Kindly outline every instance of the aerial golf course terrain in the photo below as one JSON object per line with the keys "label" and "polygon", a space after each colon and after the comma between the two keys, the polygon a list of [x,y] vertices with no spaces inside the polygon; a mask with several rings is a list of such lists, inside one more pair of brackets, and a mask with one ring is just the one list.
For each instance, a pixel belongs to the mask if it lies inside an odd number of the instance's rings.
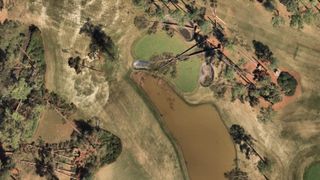
{"label": "aerial golf course terrain", "polygon": [[14,179],[29,180],[223,180],[320,180],[320,0],[314,0],[137,0],[0,0],[0,180]]}

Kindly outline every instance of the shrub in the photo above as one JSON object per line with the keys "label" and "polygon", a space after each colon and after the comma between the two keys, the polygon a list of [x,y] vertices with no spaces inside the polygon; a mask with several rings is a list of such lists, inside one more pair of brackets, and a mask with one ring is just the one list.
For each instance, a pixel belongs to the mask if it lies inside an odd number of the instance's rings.
{"label": "shrub", "polygon": [[294,28],[301,29],[304,27],[303,24],[303,16],[301,14],[295,13],[297,14],[293,14],[291,17],[290,26]]}
{"label": "shrub", "polygon": [[267,172],[271,170],[272,162],[268,159],[266,157],[264,161],[260,160],[259,161],[257,167],[261,173]]}
{"label": "shrub", "polygon": [[282,100],[281,94],[279,88],[273,83],[268,84],[270,85],[263,86],[263,87],[259,89],[260,93],[261,96],[267,101],[273,104],[274,104]]}
{"label": "shrub", "polygon": [[287,72],[281,72],[277,80],[278,83],[282,90],[286,96],[293,96],[296,90],[297,84],[298,84],[296,79],[291,75]]}
{"label": "shrub", "polygon": [[214,84],[211,86],[210,87],[211,91],[212,90],[215,97],[221,99],[219,98],[223,98],[227,90],[227,86],[223,83],[218,83],[220,84]]}
{"label": "shrub", "polygon": [[232,101],[236,101],[234,100],[239,99],[243,104],[247,93],[247,89],[246,88],[243,84],[239,83],[237,83],[232,87],[231,91],[232,95]]}
{"label": "shrub", "polygon": [[272,120],[272,119],[275,115],[275,111],[273,110],[271,106],[270,106],[266,108],[260,108],[260,113],[257,117],[257,119],[263,122],[267,122]]}
{"label": "shrub", "polygon": [[224,73],[225,77],[228,81],[234,81],[235,77],[235,72],[233,68],[229,66],[227,66]]}
{"label": "shrub", "polygon": [[279,15],[276,15],[272,17],[272,24],[274,27],[278,27],[285,24],[285,21],[283,17]]}
{"label": "shrub", "polygon": [[289,12],[293,12],[297,11],[299,4],[297,0],[280,0],[280,3],[286,6],[286,7]]}
{"label": "shrub", "polygon": [[147,28],[149,26],[149,22],[148,22],[147,18],[146,18],[143,16],[136,16],[134,19],[134,25],[140,30]]}

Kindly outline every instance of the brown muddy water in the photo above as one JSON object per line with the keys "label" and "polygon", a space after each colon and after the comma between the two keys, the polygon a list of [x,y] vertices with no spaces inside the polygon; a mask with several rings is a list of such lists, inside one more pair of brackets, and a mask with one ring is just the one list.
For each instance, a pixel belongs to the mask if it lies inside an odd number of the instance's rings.
{"label": "brown muddy water", "polygon": [[187,167],[189,176],[191,180],[224,180],[224,172],[232,169],[235,157],[235,151],[233,143],[217,111],[213,106],[208,104],[204,105],[193,106],[189,105],[179,97],[167,83],[163,80],[155,78],[145,73],[133,73],[132,77],[137,84],[143,89],[159,112],[165,125],[181,150]]}

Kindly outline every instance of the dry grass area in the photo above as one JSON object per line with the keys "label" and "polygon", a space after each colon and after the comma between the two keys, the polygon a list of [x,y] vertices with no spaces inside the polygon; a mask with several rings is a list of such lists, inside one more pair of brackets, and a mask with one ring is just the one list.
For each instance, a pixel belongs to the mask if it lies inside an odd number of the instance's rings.
{"label": "dry grass area", "polygon": [[[84,116],[89,117],[96,116],[103,120],[102,126],[121,138],[123,146],[122,152],[116,162],[98,172],[97,179],[104,179],[108,177],[115,180],[130,179],[184,179],[184,173],[181,169],[179,159],[172,144],[161,128],[153,114],[149,108],[124,77],[132,63],[131,50],[131,45],[140,34],[133,25],[135,10],[128,0],[110,0],[106,1],[96,0],[88,0],[84,6],[80,1],[57,1],[53,0],[45,1],[36,0],[30,3],[20,0],[9,14],[9,18],[19,20],[29,24],[33,23],[40,27],[43,35],[45,50],[45,56],[47,65],[46,84],[47,88],[57,91],[64,97],[76,104]],[[105,74],[86,70],[77,75],[67,64],[68,57],[77,55],[86,56],[90,39],[79,33],[80,28],[88,17],[93,23],[102,25],[106,33],[111,36],[120,50],[120,57],[118,61],[118,69],[115,80],[111,84],[106,81]]]}
{"label": "dry grass area", "polygon": [[[97,179],[183,179],[184,175],[179,164],[179,159],[169,139],[163,132],[152,112],[130,84],[124,77],[132,62],[131,51],[131,45],[140,34],[133,25],[133,18],[136,12],[127,0],[89,0],[86,5],[82,5],[80,1],[60,1],[50,0],[46,1],[36,0],[30,2],[22,0],[18,0],[14,8],[9,12],[8,17],[29,24],[33,23],[40,27],[44,38],[45,54],[47,64],[46,85],[50,90],[55,90],[77,105],[84,115],[89,117],[96,116],[103,120],[102,125],[121,138],[123,145],[123,152],[115,163],[102,169],[97,175]],[[306,26],[304,30],[300,31],[289,28],[287,22],[286,26],[278,28],[272,27],[271,20],[272,14],[256,3],[245,1],[224,0],[219,2],[217,12],[218,16],[245,41],[250,45],[252,40],[258,40],[268,45],[279,60],[279,65],[299,74],[301,85],[301,96],[279,111],[276,118],[270,123],[261,123],[256,118],[258,111],[252,108],[247,104],[242,104],[237,101],[232,103],[228,100],[219,100],[214,98],[212,92],[207,88],[200,87],[196,92],[185,97],[190,103],[215,102],[227,126],[236,123],[244,127],[256,140],[257,150],[275,161],[272,173],[266,175],[271,179],[294,179],[293,172],[300,172],[302,167],[300,163],[307,156],[318,160],[320,156],[314,156],[318,149],[312,147],[319,142],[319,128],[320,98],[317,91],[320,85],[320,76],[317,75],[320,69],[319,59],[320,55],[320,48],[319,29]],[[101,23],[104,29],[115,41],[120,50],[119,67],[114,81],[109,83],[105,79],[104,75],[87,70],[78,75],[67,65],[67,59],[71,56],[78,55],[85,56],[88,48],[89,39],[77,32],[88,17],[95,23]],[[239,162],[241,167],[245,167],[252,179],[263,179],[256,169],[257,160],[254,158],[249,161],[240,156]],[[81,87],[77,86],[81,81]]]}

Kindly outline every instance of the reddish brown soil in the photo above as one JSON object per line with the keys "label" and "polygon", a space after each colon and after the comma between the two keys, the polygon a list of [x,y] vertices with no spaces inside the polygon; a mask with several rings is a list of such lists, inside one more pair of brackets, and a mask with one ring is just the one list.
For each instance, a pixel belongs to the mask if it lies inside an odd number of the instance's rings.
{"label": "reddish brown soil", "polygon": [[0,11],[0,23],[2,23],[7,19],[8,13],[7,15],[7,10],[6,9],[2,9],[4,10]]}
{"label": "reddish brown soil", "polygon": [[[283,108],[287,105],[295,100],[300,96],[302,92],[301,85],[300,77],[298,73],[293,71],[290,71],[284,68],[279,68],[280,71],[284,71],[288,72],[295,77],[295,78],[298,82],[298,86],[297,86],[295,94],[292,96],[285,96],[283,93],[283,96],[282,101],[277,103],[273,105],[273,109],[275,110],[279,110]],[[249,72],[250,74],[256,68],[257,64],[257,63],[250,61],[251,62],[247,62],[244,66],[245,70]],[[269,74],[273,83],[277,84],[277,77],[275,73],[271,71],[268,71]],[[271,104],[267,102],[261,98],[260,99],[260,104],[262,107],[266,107],[270,105]],[[251,80],[249,77],[248,78]]]}

